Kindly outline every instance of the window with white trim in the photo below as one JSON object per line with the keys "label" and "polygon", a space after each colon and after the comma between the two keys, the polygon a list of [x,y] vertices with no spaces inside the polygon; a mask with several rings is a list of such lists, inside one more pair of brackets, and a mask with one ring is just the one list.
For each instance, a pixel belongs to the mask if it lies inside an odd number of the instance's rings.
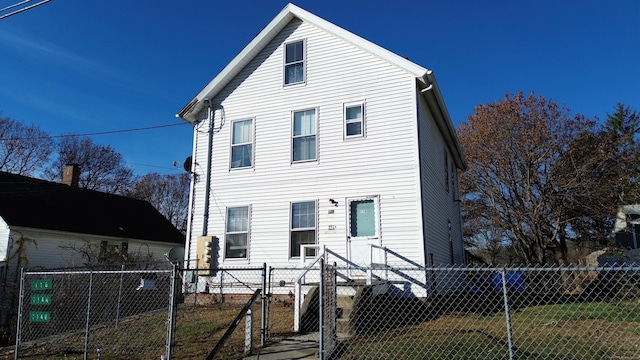
{"label": "window with white trim", "polygon": [[286,44],[285,43],[284,75],[284,84],[289,85],[293,84],[304,83],[305,79],[305,55],[305,43],[303,39],[302,40]]}
{"label": "window with white trim", "polygon": [[241,207],[231,207],[227,208],[227,216],[225,240],[225,259],[248,259],[249,217],[249,206],[243,206]]}
{"label": "window with white trim", "polygon": [[294,162],[309,161],[316,160],[317,147],[316,134],[317,130],[316,115],[316,109],[311,109],[307,110],[293,112],[292,153],[292,161]]}
{"label": "window with white trim", "polygon": [[344,107],[344,130],[345,138],[364,137],[364,103],[358,103],[356,104],[346,104]]}
{"label": "window with white trim", "polygon": [[[301,245],[309,245],[316,244],[316,207],[317,209],[316,201],[309,201],[307,202],[299,202],[291,203],[291,218],[290,241],[290,257],[300,257]],[[315,248],[306,248],[305,256],[315,257],[317,253]]]}
{"label": "window with white trim", "polygon": [[232,122],[231,160],[231,169],[251,167],[252,166],[253,152],[253,119],[249,119],[245,120],[237,121]]}

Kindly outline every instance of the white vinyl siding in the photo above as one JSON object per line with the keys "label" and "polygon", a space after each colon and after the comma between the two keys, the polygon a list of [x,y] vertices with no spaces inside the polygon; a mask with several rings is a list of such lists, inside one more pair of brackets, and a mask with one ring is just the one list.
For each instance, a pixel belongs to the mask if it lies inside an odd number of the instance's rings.
{"label": "white vinyl siding", "polygon": [[[455,166],[444,140],[435,123],[429,108],[422,96],[418,95],[418,110],[420,121],[419,137],[421,137],[420,160],[422,189],[422,201],[426,204],[424,208],[423,221],[425,225],[427,259],[433,258],[433,265],[451,265],[451,247],[453,247],[453,256],[455,264],[460,265],[464,264],[464,249],[462,240],[461,221],[459,203],[454,199],[457,183],[455,183]],[[444,154],[445,155],[433,156],[433,154]],[[452,243],[448,242],[451,234]]]}
{"label": "white vinyl siding", "polygon": [[120,251],[123,247],[123,243],[127,243],[127,257],[141,261],[166,261],[165,255],[174,247],[183,245],[125,238],[118,238],[40,229],[17,227],[13,227],[11,233],[14,241],[23,237],[31,239],[25,243],[26,248],[25,255],[28,259],[28,268],[32,270],[55,269],[85,266],[86,259],[81,256],[83,251],[87,251],[94,256],[98,257],[102,242],[106,241],[108,245],[113,247],[117,246]]}
{"label": "white vinyl siding", "polygon": [[[419,262],[424,262],[418,153],[415,76],[359,48],[309,24],[294,20],[212,100],[214,106],[225,110],[215,112],[215,125],[224,124],[214,136],[211,182],[208,235],[218,235],[225,231],[224,218],[212,214],[224,214],[226,207],[235,204],[251,204],[251,264],[267,263],[272,266],[296,266],[300,259],[290,258],[290,203],[296,201],[317,198],[317,243],[345,254],[347,247],[347,226],[346,199],[375,194],[379,195],[380,229],[381,244]],[[231,127],[222,120],[222,115],[230,119],[243,119],[253,115],[255,131],[253,171],[229,171],[229,142]],[[316,160],[292,163],[292,111],[316,108],[317,146]],[[207,159],[206,125],[202,124],[196,139],[196,172],[199,180],[196,184],[191,239],[198,237],[203,229],[205,193],[204,188]],[[305,38],[305,86],[282,86],[284,44]],[[344,141],[344,104],[366,99],[365,118],[366,141]],[[193,239],[191,258],[195,255],[195,243]],[[338,206],[333,205],[328,199],[337,200]],[[441,180],[442,165],[437,170]]]}

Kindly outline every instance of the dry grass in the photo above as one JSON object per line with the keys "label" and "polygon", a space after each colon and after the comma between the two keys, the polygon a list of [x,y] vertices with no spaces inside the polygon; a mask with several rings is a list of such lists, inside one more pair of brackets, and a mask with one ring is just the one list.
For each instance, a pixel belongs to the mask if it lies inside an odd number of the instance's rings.
{"label": "dry grass", "polygon": [[[197,305],[183,304],[178,308],[175,326],[175,340],[171,357],[175,359],[204,359],[223,336],[244,305],[239,298],[236,302],[232,300],[228,303],[219,303],[213,302]],[[91,344],[102,344],[101,360],[132,359],[158,359],[164,353],[167,330],[167,311],[158,311],[121,322],[118,327],[112,326],[93,327],[91,334]],[[20,353],[20,359],[83,359],[84,333],[76,332],[72,334],[58,335],[23,344]],[[293,326],[293,309],[278,302],[273,302],[270,310],[271,316],[270,331],[273,336],[290,334]],[[245,327],[244,317],[215,359],[237,359],[244,357]],[[261,313],[259,303],[255,303],[253,311],[253,337],[254,353],[260,344],[260,323]],[[0,353],[0,359],[13,359],[15,355],[11,352]],[[90,346],[89,358],[97,358],[94,346]]]}

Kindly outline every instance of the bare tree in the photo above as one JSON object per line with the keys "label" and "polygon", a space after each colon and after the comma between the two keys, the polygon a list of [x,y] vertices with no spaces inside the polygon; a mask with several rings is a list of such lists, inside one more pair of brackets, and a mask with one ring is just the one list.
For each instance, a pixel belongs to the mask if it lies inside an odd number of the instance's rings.
{"label": "bare tree", "polygon": [[596,123],[579,115],[572,116],[567,108],[540,96],[524,96],[521,92],[515,95],[508,94],[500,102],[476,106],[474,114],[469,116],[468,121],[459,125],[458,134],[469,165],[469,170],[461,175],[460,185],[466,224],[477,225],[477,229],[466,232],[481,234],[485,227],[500,229],[521,260],[533,264],[544,264],[557,261],[566,262],[566,248],[562,244],[566,241],[571,214],[567,213],[562,199],[571,199],[569,194],[579,192],[581,184],[566,182],[560,187],[559,177],[566,177],[572,174],[557,171],[559,162],[571,143],[584,133],[592,131]]}
{"label": "bare tree", "polygon": [[151,173],[143,176],[133,188],[129,194],[129,196],[149,202],[162,214],[178,229],[184,232],[186,231],[186,223],[188,212],[188,207],[190,183],[190,179],[188,174],[170,175],[160,175],[156,173]]}
{"label": "bare tree", "polygon": [[43,170],[45,165],[49,160],[54,148],[54,143],[47,133],[36,126],[27,126],[19,122],[8,117],[3,117],[0,113],[0,170],[3,171],[21,175],[32,175]]}
{"label": "bare tree", "polygon": [[80,168],[79,187],[115,194],[123,194],[135,184],[136,178],[132,169],[125,165],[121,154],[117,152],[109,145],[105,146],[96,144],[88,137],[65,136],[57,143],[57,158],[45,172],[45,177],[51,180],[57,181],[61,180],[63,168],[68,164],[77,164]]}

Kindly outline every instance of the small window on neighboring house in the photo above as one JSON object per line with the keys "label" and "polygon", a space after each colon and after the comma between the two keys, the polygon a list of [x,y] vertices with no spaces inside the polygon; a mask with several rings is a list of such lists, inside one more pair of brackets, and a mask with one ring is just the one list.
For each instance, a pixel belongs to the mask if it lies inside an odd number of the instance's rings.
{"label": "small window on neighboring house", "polygon": [[[316,201],[310,201],[308,202],[297,202],[291,204],[291,221],[290,244],[290,257],[301,257],[300,246],[304,244],[316,244]],[[307,248],[304,256],[316,256],[317,253],[315,248]]]}
{"label": "small window on neighboring house", "polygon": [[445,148],[444,155],[444,160],[445,180],[445,188],[448,193],[449,191],[449,183],[450,179],[449,168],[449,160],[447,152]]}
{"label": "small window on neighboring house", "polygon": [[456,170],[454,165],[452,161],[451,166],[451,188],[452,200],[455,201],[456,199],[456,194],[457,190],[456,183]]}
{"label": "small window on neighboring house", "polygon": [[253,122],[252,118],[247,120],[237,121],[232,122],[232,134],[231,157],[231,169],[240,168],[252,167],[253,151],[252,153],[253,145]]}
{"label": "small window on neighboring house", "polygon": [[248,251],[249,218],[249,206],[243,206],[241,207],[235,207],[227,208],[227,218],[225,240],[225,259],[246,259]]}
{"label": "small window on neighboring house", "polygon": [[299,111],[293,112],[293,123],[292,146],[292,161],[295,162],[316,160],[316,152],[317,148],[316,133],[317,129],[316,120],[316,111],[314,108],[309,110]]}
{"label": "small window on neighboring house", "polygon": [[305,65],[305,61],[304,57],[305,51],[304,41],[302,40],[296,42],[285,44],[284,79],[284,84],[286,85],[302,83],[305,81],[305,73],[304,69]]}
{"label": "small window on neighboring house", "polygon": [[364,104],[360,103],[358,104],[345,105],[344,110],[344,132],[346,138],[358,137],[362,137],[364,134]]}

